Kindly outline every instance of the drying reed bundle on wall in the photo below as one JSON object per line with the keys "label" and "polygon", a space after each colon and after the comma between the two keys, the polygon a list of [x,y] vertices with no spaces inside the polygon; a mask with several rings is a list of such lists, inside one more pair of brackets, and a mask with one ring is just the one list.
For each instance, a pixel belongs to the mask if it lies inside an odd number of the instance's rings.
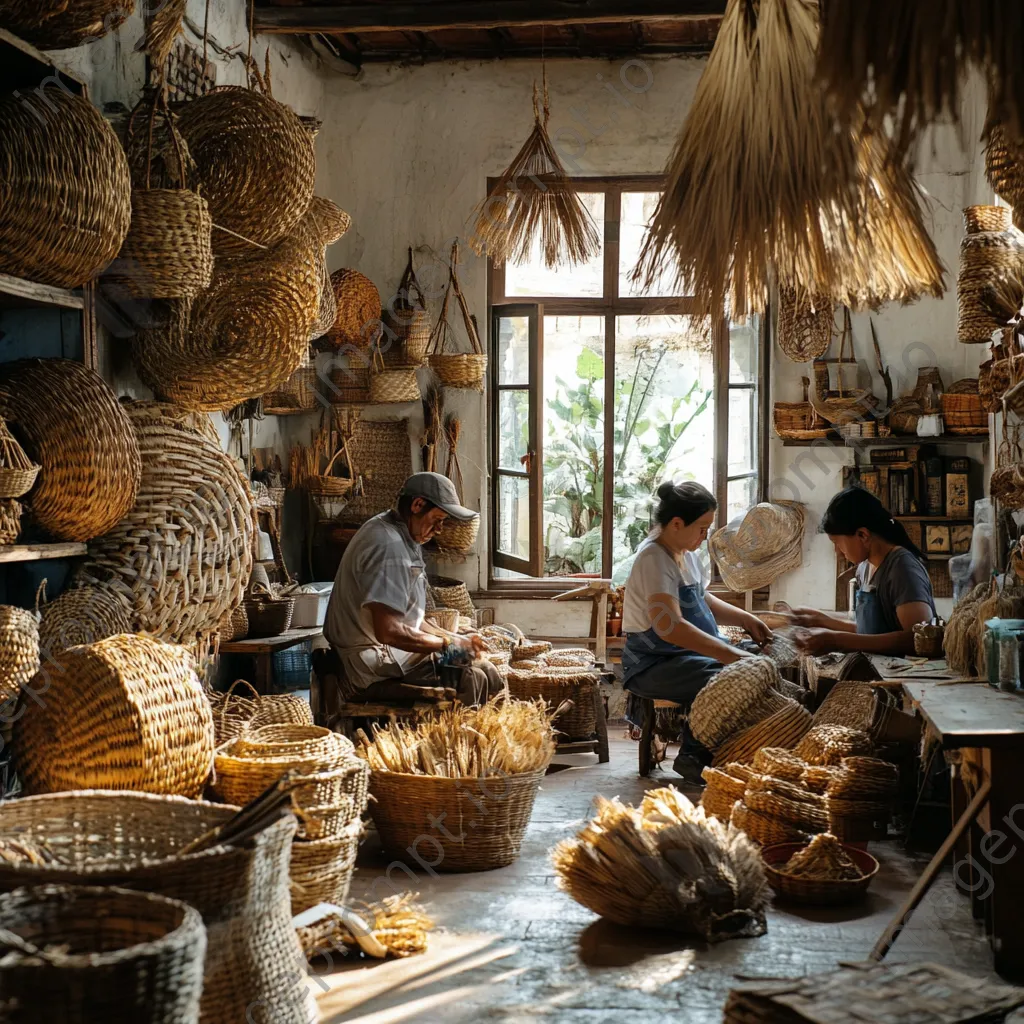
{"label": "drying reed bundle on wall", "polygon": [[760,5],[730,0],[718,37],[668,167],[668,183],[654,217],[635,274],[649,285],[664,272],[673,272],[698,299],[700,311],[715,314],[727,305],[734,315],[765,308],[769,268],[774,266],[780,286],[797,288],[799,299],[823,293],[854,308],[942,293],[942,265],[922,221],[917,187],[908,171],[890,156],[884,136],[861,132],[859,124],[837,133],[827,101],[814,76],[819,31],[817,5],[811,0],[763,0]]}
{"label": "drying reed bundle on wall", "polygon": [[534,127],[528,139],[477,210],[471,246],[478,255],[489,255],[497,266],[506,262],[521,263],[528,259],[534,244],[538,244],[545,265],[549,268],[586,262],[600,252],[600,238],[592,217],[569,179],[546,130],[550,119],[549,99],[545,71],[542,106],[538,87],[534,85]]}
{"label": "drying reed bundle on wall", "polygon": [[551,853],[560,888],[585,907],[620,925],[671,929],[712,941],[764,934],[768,890],[758,851],[739,829],[708,817],[673,787],[649,791],[638,808],[597,796],[597,814],[575,838],[559,843]]}

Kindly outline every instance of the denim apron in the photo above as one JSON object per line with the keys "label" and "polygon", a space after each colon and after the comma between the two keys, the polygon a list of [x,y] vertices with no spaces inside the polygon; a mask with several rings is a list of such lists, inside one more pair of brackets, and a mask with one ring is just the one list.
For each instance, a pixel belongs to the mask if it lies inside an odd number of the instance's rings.
{"label": "denim apron", "polygon": [[874,589],[866,590],[857,589],[855,599],[857,633],[875,635],[887,633],[891,631],[890,627],[885,620],[880,600]]}
{"label": "denim apron", "polygon": [[[705,661],[705,657],[667,642],[658,635],[654,628],[650,627],[644,632],[628,634],[622,657],[623,677],[627,688],[630,679],[666,658],[676,658],[690,654]],[[717,624],[705,598],[704,588],[701,584],[683,585],[678,587],[678,602],[683,619],[703,632],[714,637],[720,637]]]}

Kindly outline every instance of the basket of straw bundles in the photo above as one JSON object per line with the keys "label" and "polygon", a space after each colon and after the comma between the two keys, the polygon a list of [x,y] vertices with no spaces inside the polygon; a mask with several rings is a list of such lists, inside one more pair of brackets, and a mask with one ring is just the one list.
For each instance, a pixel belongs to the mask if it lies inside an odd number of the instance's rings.
{"label": "basket of straw bundles", "polygon": [[768,847],[761,852],[768,883],[779,898],[789,902],[822,906],[843,905],[856,902],[864,897],[872,880],[879,870],[879,862],[867,852],[841,843],[837,837],[827,832],[814,836],[809,844],[791,843]]}
{"label": "basket of straw bundles", "polygon": [[713,942],[730,938],[764,935],[768,891],[759,853],[740,829],[708,817],[673,787],[648,791],[638,808],[597,796],[597,814],[576,837],[560,842],[551,853],[559,887],[580,904],[614,923],[627,926],[669,929]]}
{"label": "basket of straw bundles", "polygon": [[589,668],[578,666],[561,667],[553,666],[540,666],[535,669],[523,670],[513,664],[507,676],[509,691],[514,698],[521,700],[543,699],[555,715],[555,725],[559,733],[570,739],[589,739],[596,729],[596,714],[594,698],[599,682],[597,674]]}
{"label": "basket of straw bundles", "polygon": [[385,363],[390,366],[418,366],[425,363],[431,332],[425,297],[413,267],[412,250],[411,246],[408,250],[408,261],[397,291],[384,315],[384,334],[381,347]]}
{"label": "basket of straw bundles", "polygon": [[200,1016],[201,1024],[239,1024],[256,1005],[265,1016],[252,1018],[283,1024],[306,1024],[316,1016],[305,982],[305,967],[292,924],[289,899],[289,857],[296,824],[290,816],[235,845],[220,845],[190,854],[182,850],[235,815],[237,808],[184,799],[147,794],[80,791],[4,801],[0,806],[0,841],[9,849],[18,842],[25,855],[0,859],[0,891],[45,884],[111,886],[162,895],[192,905],[202,917],[207,934]]}
{"label": "basket of straw bundles", "polygon": [[199,912],[183,903],[160,896],[115,888],[42,886],[18,890],[0,897],[0,928],[5,938],[6,954],[0,966],[0,994],[5,1006],[30,1007],[33,1020],[74,1021],[100,1020],[138,1024],[198,1024],[207,936]]}
{"label": "basket of straw bundles", "polygon": [[[545,703],[497,699],[479,707],[458,707],[415,725],[396,722],[384,729],[374,726],[372,739],[363,736],[360,754],[370,765],[371,813],[387,855],[401,859],[423,856],[422,843],[429,842],[430,867],[440,871],[477,871],[506,866],[518,857],[537,792],[555,750],[554,729]],[[437,829],[437,821],[450,823],[448,828]]]}
{"label": "basket of straw bundles", "polygon": [[[449,282],[444,297],[440,314],[431,334],[428,361],[431,368],[445,387],[474,390],[483,393],[487,362],[487,357],[481,344],[475,319],[471,316],[457,276],[458,244],[456,240],[452,248],[449,270]],[[448,316],[453,295],[457,301],[470,347],[470,353],[459,353],[454,350],[454,331]]]}

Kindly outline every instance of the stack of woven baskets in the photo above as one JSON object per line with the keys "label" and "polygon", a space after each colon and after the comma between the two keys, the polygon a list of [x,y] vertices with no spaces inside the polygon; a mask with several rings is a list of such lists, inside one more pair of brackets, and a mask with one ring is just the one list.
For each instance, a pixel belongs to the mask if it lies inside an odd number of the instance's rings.
{"label": "stack of woven baskets", "polygon": [[510,695],[524,701],[542,697],[555,715],[556,728],[569,740],[591,739],[596,727],[595,697],[599,686],[599,676],[594,667],[595,657],[588,649],[567,649],[553,650],[550,643],[523,639],[509,653],[510,667],[506,677]]}
{"label": "stack of woven baskets", "polygon": [[351,741],[328,730],[310,725],[286,724],[247,729],[217,750],[213,790],[224,802],[241,805],[251,802],[288,771],[296,773],[294,796],[300,823],[291,854],[291,903],[293,915],[322,902],[343,903],[348,893],[362,830],[361,816],[366,807],[368,771],[365,762],[355,756]]}
{"label": "stack of woven baskets", "polygon": [[958,310],[958,341],[967,344],[989,343],[994,332],[1002,330],[1017,313],[1024,298],[1024,236],[1011,225],[1011,211],[1008,207],[988,206],[972,206],[964,209],[964,217],[967,234],[961,243],[959,272],[957,286]]}
{"label": "stack of woven baskets", "polygon": [[[313,725],[313,718],[309,702],[300,696],[292,694],[275,694],[261,695],[245,680],[236,680],[226,692],[205,691],[213,713],[216,745],[218,749],[246,732],[272,725]],[[250,691],[248,696],[235,692],[240,685]]]}

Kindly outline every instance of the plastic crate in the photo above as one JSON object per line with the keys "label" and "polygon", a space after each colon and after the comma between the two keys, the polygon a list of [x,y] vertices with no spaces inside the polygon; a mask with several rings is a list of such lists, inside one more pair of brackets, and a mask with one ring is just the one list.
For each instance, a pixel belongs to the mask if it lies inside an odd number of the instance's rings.
{"label": "plastic crate", "polygon": [[286,692],[309,689],[311,678],[311,663],[312,641],[307,641],[293,647],[273,654],[273,669],[274,689],[278,692]]}

